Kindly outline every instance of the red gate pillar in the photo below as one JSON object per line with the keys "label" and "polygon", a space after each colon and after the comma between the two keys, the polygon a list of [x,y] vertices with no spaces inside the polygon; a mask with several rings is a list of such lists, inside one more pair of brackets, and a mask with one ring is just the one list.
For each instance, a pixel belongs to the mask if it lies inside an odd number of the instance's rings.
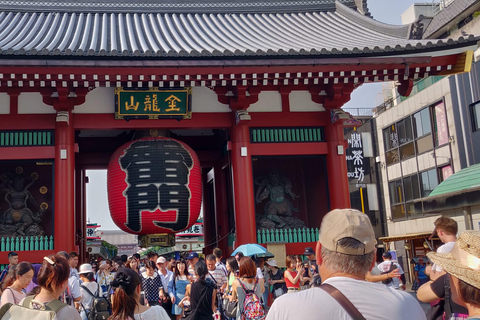
{"label": "red gate pillar", "polygon": [[248,125],[241,122],[234,126],[231,130],[232,147],[231,154],[231,158],[233,170],[234,200],[235,215],[236,237],[235,248],[242,244],[251,243],[256,243],[255,205],[254,199],[253,178],[251,156],[249,152],[250,138]]}
{"label": "red gate pillar", "polygon": [[56,252],[61,251],[65,251],[69,252],[77,249],[75,245],[76,236],[75,217],[75,137],[73,109],[75,105],[80,105],[84,103],[88,88],[78,88],[71,90],[65,87],[41,90],[42,98],[45,104],[53,106],[57,113],[55,125],[55,147],[54,192],[54,249]]}
{"label": "red gate pillar", "polygon": [[325,126],[325,134],[328,147],[327,162],[327,168],[328,186],[330,201],[330,208],[331,210],[339,208],[342,209],[351,207],[350,198],[347,173],[347,168],[345,152],[345,147],[343,131],[343,122],[338,120]]}
{"label": "red gate pillar", "polygon": [[218,235],[218,241],[217,246],[224,252],[223,256],[226,257],[228,242],[227,236],[229,232],[228,206],[227,201],[227,195],[226,193],[227,189],[225,173],[222,169],[220,164],[214,167],[214,183],[216,223],[216,231]]}
{"label": "red gate pillar", "polygon": [[73,119],[73,115],[70,108],[63,109],[61,104],[55,105],[57,112],[57,118],[55,128],[55,171],[54,230],[54,248],[56,252],[63,250],[69,252],[75,250],[75,238],[76,234],[75,223],[75,163],[74,132]]}

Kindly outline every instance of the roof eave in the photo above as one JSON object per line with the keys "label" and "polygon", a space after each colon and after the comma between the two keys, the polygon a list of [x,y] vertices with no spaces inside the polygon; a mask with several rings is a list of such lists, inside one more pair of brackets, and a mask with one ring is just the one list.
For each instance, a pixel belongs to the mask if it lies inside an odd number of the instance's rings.
{"label": "roof eave", "polygon": [[405,50],[401,52],[381,52],[357,54],[352,53],[348,54],[326,55],[320,56],[309,55],[273,56],[259,56],[229,57],[225,56],[213,57],[142,57],[118,56],[114,57],[104,56],[76,56],[38,55],[34,56],[28,55],[0,55],[0,64],[5,66],[18,65],[20,60],[26,66],[59,66],[64,67],[73,65],[77,66],[81,61],[83,66],[98,67],[113,67],[117,66],[142,67],[197,67],[220,66],[224,67],[249,66],[280,66],[309,65],[313,66],[324,65],[353,64],[369,64],[428,63],[432,58],[451,55],[455,55],[478,49],[477,39],[448,46],[448,48],[440,47],[426,48],[422,50]]}
{"label": "roof eave", "polygon": [[415,212],[420,213],[437,213],[440,211],[455,209],[480,205],[480,187],[473,187],[473,188],[440,194],[435,196],[430,196],[415,200],[414,203]]}

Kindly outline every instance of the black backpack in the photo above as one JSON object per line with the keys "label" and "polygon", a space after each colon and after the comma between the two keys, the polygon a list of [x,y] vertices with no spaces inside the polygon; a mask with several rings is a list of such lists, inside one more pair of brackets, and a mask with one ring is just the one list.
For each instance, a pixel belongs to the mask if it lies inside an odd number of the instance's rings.
{"label": "black backpack", "polygon": [[[391,261],[391,263],[388,271],[384,272],[381,272],[381,274],[386,274],[391,272],[398,268],[394,262],[395,261]],[[388,278],[388,279],[382,281],[383,284],[388,284],[392,282],[393,280],[392,278]]]}
{"label": "black backpack", "polygon": [[87,288],[83,285],[81,285],[81,289],[82,287],[87,293],[93,297],[93,301],[91,306],[90,311],[86,317],[90,320],[106,320],[109,318],[110,314],[109,310],[110,309],[110,304],[106,298],[98,296],[99,290],[99,285],[97,284],[98,288],[97,291],[97,295],[95,295]]}

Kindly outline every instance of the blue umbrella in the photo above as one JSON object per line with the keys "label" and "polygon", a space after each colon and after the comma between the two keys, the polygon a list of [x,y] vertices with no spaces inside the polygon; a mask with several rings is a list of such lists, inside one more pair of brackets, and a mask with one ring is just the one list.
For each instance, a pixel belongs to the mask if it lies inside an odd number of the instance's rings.
{"label": "blue umbrella", "polygon": [[258,244],[246,244],[239,246],[232,254],[232,256],[235,256],[238,252],[242,252],[244,255],[245,256],[251,256],[253,255],[265,253],[267,250],[262,246]]}

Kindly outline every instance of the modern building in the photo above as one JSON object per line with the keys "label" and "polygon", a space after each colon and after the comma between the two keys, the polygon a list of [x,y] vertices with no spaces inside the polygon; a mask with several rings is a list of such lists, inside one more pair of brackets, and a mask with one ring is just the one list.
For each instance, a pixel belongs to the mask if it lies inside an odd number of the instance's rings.
{"label": "modern building", "polygon": [[[439,245],[439,241],[430,241],[435,219],[442,215],[453,217],[459,223],[459,231],[470,229],[478,230],[480,221],[480,207],[477,198],[471,192],[476,190],[478,182],[468,178],[475,177],[476,166],[480,161],[478,114],[480,107],[480,63],[477,50],[473,55],[463,57],[472,65],[470,73],[451,75],[437,75],[415,80],[415,84],[409,97],[402,96],[395,87],[399,83],[392,83],[393,98],[374,110],[380,153],[378,161],[381,168],[382,184],[385,197],[388,237],[382,239],[404,259],[404,265],[413,258],[424,255]],[[447,41],[469,32],[480,34],[480,2],[471,0],[456,0],[430,4],[414,5],[401,17],[408,20],[403,23],[414,23],[423,33],[422,38],[431,38]],[[420,14],[424,15],[424,20],[419,19]],[[458,184],[458,179],[465,182]]]}
{"label": "modern building", "polygon": [[[283,253],[302,253],[306,245],[312,247],[322,216],[331,209],[350,207],[343,125],[345,115],[341,108],[355,88],[363,83],[397,81],[401,95],[409,96],[415,80],[430,76],[447,75],[470,67],[463,58],[477,47],[478,38],[468,34],[444,41],[421,39],[416,24],[393,26],[372,20],[364,1],[355,0],[269,1],[144,1],[49,1],[45,0],[29,1],[7,0],[0,3],[0,140],[1,212],[5,216],[0,231],[7,243],[23,249],[33,263],[41,261],[45,255],[60,250],[86,252],[85,171],[91,169],[106,169],[113,153],[123,145],[144,137],[169,137],[188,145],[198,156],[201,169],[203,196],[203,220],[204,241],[207,251],[217,245],[226,252],[243,243],[272,242],[283,246]],[[148,179],[149,193],[137,192],[138,197],[148,196],[153,205],[129,214],[136,218],[153,216],[163,224],[176,223],[178,205],[189,201],[189,185],[180,193],[169,193],[171,198],[157,197],[166,184],[150,175],[137,173],[139,178]],[[109,189],[117,197],[131,197],[117,185]],[[135,234],[144,226],[136,219]],[[11,200],[13,193],[20,205],[14,207]],[[0,257],[0,263],[6,263],[6,257]],[[27,250],[24,235],[29,237]],[[175,95],[181,91],[185,99]]]}

